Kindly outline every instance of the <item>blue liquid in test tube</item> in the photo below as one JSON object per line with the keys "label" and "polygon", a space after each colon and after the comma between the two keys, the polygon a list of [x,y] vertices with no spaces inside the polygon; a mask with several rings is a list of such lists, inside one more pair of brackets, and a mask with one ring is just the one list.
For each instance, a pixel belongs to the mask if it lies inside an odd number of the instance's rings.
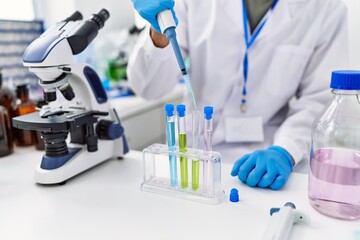
{"label": "blue liquid in test tube", "polygon": [[166,117],[166,131],[168,147],[170,153],[169,155],[170,175],[171,186],[176,187],[178,183],[177,176],[177,169],[176,156],[175,154],[171,154],[171,152],[175,152],[176,148],[175,133],[174,110],[174,105],[172,104],[167,104],[165,105]]}

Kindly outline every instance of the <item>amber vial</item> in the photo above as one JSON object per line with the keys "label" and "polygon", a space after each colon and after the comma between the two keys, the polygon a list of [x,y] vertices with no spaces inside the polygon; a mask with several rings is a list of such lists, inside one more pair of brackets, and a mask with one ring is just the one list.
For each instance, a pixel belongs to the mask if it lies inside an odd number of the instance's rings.
{"label": "amber vial", "polygon": [[7,88],[2,88],[2,77],[1,68],[0,70],[0,157],[5,156],[13,152],[13,142],[12,129],[11,118],[10,116],[14,101],[14,94]]}
{"label": "amber vial", "polygon": [[0,106],[0,157],[6,156],[7,155],[13,152],[13,141],[11,128],[10,119],[8,112],[8,111],[5,107],[1,106]]}
{"label": "amber vial", "polygon": [[[14,108],[12,116],[16,117],[28,114],[36,111],[36,106],[34,102],[29,99],[29,91],[27,85],[23,84],[25,85],[18,85],[16,89],[16,95],[17,99],[16,104]],[[14,133],[15,141],[16,145],[20,146],[24,146],[33,145],[34,143],[34,131],[20,129],[14,128]]]}

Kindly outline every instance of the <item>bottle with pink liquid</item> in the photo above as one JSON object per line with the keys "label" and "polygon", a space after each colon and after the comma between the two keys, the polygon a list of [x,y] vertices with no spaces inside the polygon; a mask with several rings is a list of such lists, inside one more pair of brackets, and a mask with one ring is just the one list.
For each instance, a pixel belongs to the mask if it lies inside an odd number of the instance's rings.
{"label": "bottle with pink liquid", "polygon": [[310,160],[309,181],[309,187],[308,191],[310,203],[317,211],[328,216],[341,219],[353,220],[360,219],[360,71],[336,71],[332,73],[331,85],[333,97],[329,104],[326,106],[321,115],[314,124],[312,132],[312,143]]}

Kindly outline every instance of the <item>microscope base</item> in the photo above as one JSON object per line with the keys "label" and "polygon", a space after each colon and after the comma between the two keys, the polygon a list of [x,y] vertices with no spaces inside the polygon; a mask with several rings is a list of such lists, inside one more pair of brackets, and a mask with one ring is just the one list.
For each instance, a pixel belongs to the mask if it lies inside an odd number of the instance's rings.
{"label": "microscope base", "polygon": [[36,166],[34,178],[36,183],[47,185],[54,184],[58,184],[62,183],[87,170],[101,163],[114,157],[121,157],[122,155],[113,152],[120,152],[118,145],[121,139],[112,142],[106,141],[99,141],[98,146],[98,151],[94,152],[88,152],[85,145],[69,144],[69,148],[80,148],[80,150],[69,160],[62,166],[58,168],[49,170],[41,168],[41,160]]}

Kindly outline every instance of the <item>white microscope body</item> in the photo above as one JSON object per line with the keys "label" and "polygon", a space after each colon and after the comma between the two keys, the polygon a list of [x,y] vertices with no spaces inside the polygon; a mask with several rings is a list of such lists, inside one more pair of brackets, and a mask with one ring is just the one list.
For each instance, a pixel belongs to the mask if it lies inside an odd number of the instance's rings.
{"label": "white microscope body", "polygon": [[[110,15],[104,8],[98,14],[94,14],[90,20],[82,21],[82,15],[78,11],[68,18],[52,27],[29,45],[23,56],[24,66],[39,77],[39,84],[44,88],[44,98],[49,104],[42,107],[41,111],[12,119],[14,126],[20,128],[41,131],[45,144],[45,154],[35,169],[35,182],[42,184],[53,184],[62,183],[82,172],[106,160],[116,157],[121,157],[129,151],[123,129],[115,109],[111,109],[110,105],[107,100],[107,96],[95,71],[89,66],[85,64],[74,63],[73,56],[83,51],[96,36],[98,31]],[[56,93],[58,89],[65,98],[57,100]]]}

